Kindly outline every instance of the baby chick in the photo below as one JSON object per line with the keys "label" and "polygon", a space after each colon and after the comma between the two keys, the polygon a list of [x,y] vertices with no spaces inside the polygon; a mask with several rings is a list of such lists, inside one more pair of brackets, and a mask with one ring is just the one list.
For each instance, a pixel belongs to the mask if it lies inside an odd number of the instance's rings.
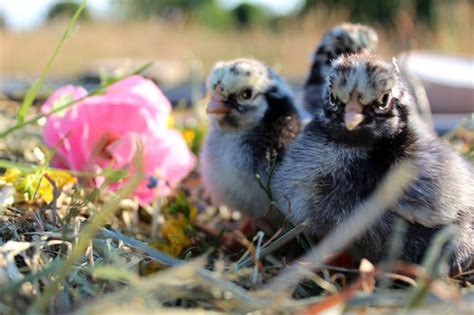
{"label": "baby chick", "polygon": [[370,54],[354,54],[339,57],[333,64],[323,92],[323,106],[301,135],[290,145],[280,166],[273,177],[272,190],[278,204],[295,225],[311,218],[310,232],[320,239],[351,214],[354,209],[369,196],[391,168],[405,158],[413,160],[419,171],[418,176],[394,205],[387,209],[382,218],[350,247],[360,256],[376,262],[386,258],[395,221],[399,217],[408,224],[401,259],[416,263],[420,262],[434,235],[445,226],[452,224],[459,228],[459,234],[454,244],[454,251],[451,258],[451,266],[467,265],[474,253],[474,170],[472,165],[461,157],[448,145],[428,131],[418,122],[419,116],[413,113],[412,97],[401,80],[396,66]]}
{"label": "baby chick", "polygon": [[303,101],[305,110],[312,114],[322,106],[322,95],[323,89],[332,61],[343,54],[348,54],[366,52],[373,52],[377,46],[378,42],[378,36],[374,29],[368,26],[360,24],[343,23],[338,25],[326,32],[317,47],[313,56],[312,64],[304,86],[304,92]]}
{"label": "baby chick", "polygon": [[210,116],[210,128],[204,142],[201,157],[201,169],[204,186],[208,191],[214,204],[225,205],[254,218],[263,218],[269,210],[270,200],[266,192],[260,186],[256,178],[257,173],[261,176],[261,182],[266,183],[270,173],[279,163],[288,144],[294,139],[301,129],[300,120],[294,105],[293,97],[288,86],[282,78],[261,62],[250,59],[238,59],[233,61],[216,63],[207,80],[207,86],[210,97],[207,112]]}

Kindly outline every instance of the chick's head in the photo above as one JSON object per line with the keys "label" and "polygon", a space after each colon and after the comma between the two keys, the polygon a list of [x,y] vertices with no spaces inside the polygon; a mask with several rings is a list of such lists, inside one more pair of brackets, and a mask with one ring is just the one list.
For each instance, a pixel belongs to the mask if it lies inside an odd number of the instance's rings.
{"label": "chick's head", "polygon": [[280,98],[291,97],[289,89],[283,79],[261,62],[251,59],[239,59],[231,61],[217,63],[211,71],[207,81],[207,88],[209,96],[209,103],[206,111],[219,128],[226,130],[235,130],[252,128],[260,122],[273,102],[271,100],[275,98]]}
{"label": "chick's head", "polygon": [[410,102],[410,97],[399,76],[398,67],[394,64],[383,61],[380,57],[370,54],[354,54],[340,57],[332,63],[331,71],[328,76],[323,94],[323,109],[319,114],[323,125],[329,130],[336,139],[352,145],[371,144],[381,139],[390,139],[401,133],[407,124],[409,112],[407,102]]}

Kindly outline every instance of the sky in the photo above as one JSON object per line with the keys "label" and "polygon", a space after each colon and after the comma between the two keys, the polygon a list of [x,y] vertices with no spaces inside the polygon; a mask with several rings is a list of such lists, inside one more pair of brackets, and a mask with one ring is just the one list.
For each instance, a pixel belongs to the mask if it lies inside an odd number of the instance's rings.
{"label": "sky", "polygon": [[[304,0],[253,0],[249,1],[246,1],[250,3],[259,4],[266,7],[274,13],[274,14],[281,15],[291,12],[296,11],[304,5]],[[219,0],[218,2],[225,8],[232,8],[245,1],[240,0]]]}
{"label": "sky", "polygon": [[[14,31],[26,31],[34,28],[40,25],[46,17],[50,6],[61,0],[0,0],[0,15],[2,15],[8,28]],[[263,5],[275,14],[279,15],[298,10],[303,4],[305,0],[248,0],[247,2]],[[107,17],[110,0],[89,0],[87,6],[90,10],[93,17]],[[232,8],[246,0],[217,0],[225,8]]]}

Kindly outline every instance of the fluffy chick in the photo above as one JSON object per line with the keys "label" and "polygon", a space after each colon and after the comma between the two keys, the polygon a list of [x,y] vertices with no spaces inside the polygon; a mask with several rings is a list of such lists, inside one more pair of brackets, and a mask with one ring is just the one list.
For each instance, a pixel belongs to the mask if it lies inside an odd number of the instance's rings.
{"label": "fluffy chick", "polygon": [[341,55],[366,52],[372,52],[376,49],[378,42],[378,37],[376,31],[368,26],[360,24],[343,23],[332,28],[324,34],[313,55],[312,60],[312,64],[307,78],[304,87],[303,104],[306,111],[312,114],[322,106],[322,94],[325,81],[331,66],[331,62]]}
{"label": "fluffy chick", "polygon": [[209,193],[214,204],[222,204],[255,218],[261,218],[269,212],[270,200],[265,191],[260,187],[256,178],[256,174],[260,175],[264,184],[270,173],[280,161],[287,146],[296,136],[301,128],[300,120],[294,105],[292,93],[283,79],[263,63],[250,59],[238,59],[233,61],[216,63],[207,80],[207,86],[210,97],[207,112],[210,116],[210,128],[204,142],[201,157],[201,169],[204,186]]}
{"label": "fluffy chick", "polygon": [[413,100],[406,87],[400,79],[397,67],[371,54],[355,54],[340,57],[334,62],[324,89],[323,106],[301,135],[289,147],[281,164],[272,181],[272,189],[278,203],[295,225],[311,218],[310,231],[318,238],[322,238],[338,224],[348,217],[355,208],[369,196],[391,168],[402,160],[408,158],[414,162],[419,171],[418,176],[394,205],[390,206],[381,219],[350,247],[358,257],[365,257],[375,262],[386,258],[395,221],[399,217],[407,223],[407,231],[400,259],[416,263],[420,262],[434,235],[445,226],[452,224],[459,228],[459,235],[453,243],[454,249],[451,259],[451,267],[469,264],[474,252],[474,170],[472,165],[461,157],[451,147],[418,124],[419,115],[413,114]]}

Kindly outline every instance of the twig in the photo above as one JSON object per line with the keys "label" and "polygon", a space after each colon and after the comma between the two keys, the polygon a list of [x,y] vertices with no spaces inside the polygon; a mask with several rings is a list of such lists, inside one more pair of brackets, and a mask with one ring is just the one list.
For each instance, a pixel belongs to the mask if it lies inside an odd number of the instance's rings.
{"label": "twig", "polygon": [[273,197],[272,192],[270,187],[271,179],[273,175],[276,168],[277,163],[276,162],[276,158],[273,158],[271,164],[271,168],[265,184],[263,183],[261,175],[257,173],[256,175],[256,179],[261,189],[262,188],[264,190],[268,197],[270,201],[273,201]]}
{"label": "twig", "polygon": [[27,211],[27,213],[31,213],[34,219],[37,223],[41,232],[43,232],[45,231],[44,224],[41,218],[38,213],[38,212],[35,211],[30,209],[30,210]]}
{"label": "twig", "polygon": [[270,200],[273,200],[271,191],[266,187],[262,180],[262,179],[261,175],[257,173],[255,176],[258,184],[261,189],[265,192]]}
{"label": "twig", "polygon": [[57,187],[56,183],[52,177],[47,173],[45,173],[44,176],[50,183],[53,187],[53,199],[51,204],[52,216],[52,223],[55,227],[57,223],[57,199],[58,199],[61,192],[61,190]]}
{"label": "twig", "polygon": [[266,185],[266,187],[269,193],[269,196],[270,200],[273,200],[273,195],[270,187],[271,181],[272,178],[276,169],[277,163],[276,157],[272,159],[272,164],[270,172],[267,178]]}
{"label": "twig", "polygon": [[257,239],[257,243],[255,253],[254,261],[255,264],[253,272],[252,281],[253,285],[256,285],[258,280],[259,262],[262,247],[262,243],[264,235],[265,234],[261,231],[259,231],[255,237]]}
{"label": "twig", "polygon": [[[309,223],[307,220],[287,232],[277,239],[272,243],[262,248],[259,257],[262,258],[272,253],[302,233],[307,227]],[[239,263],[236,267],[237,270],[241,269],[245,267],[250,267],[254,261],[252,257],[247,257],[246,259]]]}
{"label": "twig", "polygon": [[35,200],[37,195],[43,179],[43,175],[41,175],[38,182],[37,186],[31,198],[33,200]]}
{"label": "twig", "polygon": [[105,229],[102,229],[98,236],[101,238],[107,238],[116,239],[122,241],[129,246],[139,250],[145,253],[151,258],[161,264],[165,266],[174,266],[183,263],[184,261],[171,257],[165,254],[160,251],[149,246],[143,242],[130,237],[124,235],[119,232]]}
{"label": "twig", "polygon": [[350,299],[357,291],[363,287],[363,282],[362,277],[353,283],[346,289],[340,292],[329,296],[307,307],[304,311],[299,314],[319,314],[324,311],[330,308],[335,306],[340,303],[344,302]]}
{"label": "twig", "polygon": [[[386,273],[380,273],[379,277],[385,277],[388,279],[390,279],[402,281],[410,285],[411,286],[416,287],[418,286],[415,280],[407,276],[402,275],[394,273],[388,272],[384,272]],[[380,287],[379,285],[379,289],[381,289]]]}
{"label": "twig", "polygon": [[[392,279],[399,280],[416,287],[417,285],[415,280],[408,276],[397,273],[391,272],[387,272],[383,271],[384,266],[380,267],[377,267],[377,270],[381,270],[376,273],[377,277],[380,278],[384,278],[384,277]],[[345,268],[336,266],[326,265],[320,265],[326,269],[341,272],[347,273],[358,274],[360,273],[360,270],[353,268]],[[380,284],[378,287],[379,290],[384,288],[382,288]]]}

